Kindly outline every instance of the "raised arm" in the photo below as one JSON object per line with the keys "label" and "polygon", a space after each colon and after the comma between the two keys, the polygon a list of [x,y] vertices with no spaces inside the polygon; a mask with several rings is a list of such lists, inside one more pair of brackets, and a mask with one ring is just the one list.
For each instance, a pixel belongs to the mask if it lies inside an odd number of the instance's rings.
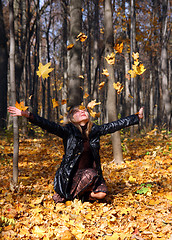
{"label": "raised arm", "polygon": [[26,110],[27,111],[22,111],[15,107],[11,106],[8,107],[8,111],[11,115],[12,116],[23,116],[27,118],[28,118],[29,121],[35,125],[36,125],[40,127],[45,130],[46,130],[50,133],[54,134],[62,138],[64,138],[68,133],[67,128],[60,125],[54,122],[48,120],[44,118],[37,115],[33,114]]}
{"label": "raised arm", "polygon": [[138,124],[140,119],[143,118],[143,108],[141,108],[138,113],[131,115],[127,117],[122,118],[116,121],[115,121],[105,124],[99,126],[98,129],[100,135],[104,135],[113,133],[127,127]]}

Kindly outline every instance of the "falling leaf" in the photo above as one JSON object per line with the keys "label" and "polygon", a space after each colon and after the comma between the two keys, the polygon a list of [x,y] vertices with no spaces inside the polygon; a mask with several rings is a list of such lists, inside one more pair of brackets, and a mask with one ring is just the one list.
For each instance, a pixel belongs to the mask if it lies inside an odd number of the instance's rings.
{"label": "falling leaf", "polygon": [[68,100],[64,99],[61,101],[61,105],[63,105],[67,103],[67,101]]}
{"label": "falling leaf", "polygon": [[109,54],[106,58],[105,56],[105,58],[108,64],[113,65],[115,64],[115,54],[113,51],[110,56]]}
{"label": "falling leaf", "polygon": [[57,101],[54,99],[56,98],[52,99],[53,107],[54,108],[58,107],[59,105],[58,101]]}
{"label": "falling leaf", "polygon": [[122,53],[123,47],[123,42],[120,44],[116,44],[114,48],[118,53]]}
{"label": "falling leaf", "polygon": [[82,79],[84,79],[84,76],[82,75],[77,76]]}
{"label": "falling leaf", "polygon": [[29,98],[30,101],[33,95],[30,95]]}
{"label": "falling leaf", "polygon": [[137,67],[136,74],[140,75],[144,73],[146,70],[147,69],[145,69],[143,64],[141,64]]}
{"label": "falling leaf", "polygon": [[100,112],[98,113],[95,112],[91,110],[89,112],[92,117],[95,118],[95,117],[99,118],[101,114]]}
{"label": "falling leaf", "polygon": [[74,44],[72,43],[67,46],[67,50],[69,50],[73,48],[74,46]]}
{"label": "falling leaf", "polygon": [[135,53],[133,52],[132,56],[134,60],[138,59],[139,57],[139,53],[137,52]]}
{"label": "falling leaf", "polygon": [[131,76],[131,78],[135,78],[137,75],[135,71],[133,70],[129,70],[128,72]]}
{"label": "falling leaf", "polygon": [[129,98],[133,98],[133,96],[129,94],[128,96]]}
{"label": "falling leaf", "polygon": [[103,69],[103,71],[102,75],[104,75],[108,77],[109,75],[108,70],[107,69]]}
{"label": "falling leaf", "polygon": [[102,103],[100,102],[96,103],[96,100],[92,100],[92,101],[88,103],[87,108],[89,109],[93,109],[96,105],[100,105]]}
{"label": "falling leaf", "polygon": [[24,101],[23,101],[19,103],[16,101],[15,107],[23,111],[27,110],[28,108],[28,106],[24,106]]}
{"label": "falling leaf", "polygon": [[85,93],[83,97],[84,99],[88,98],[89,94],[87,93]]}
{"label": "falling leaf", "polygon": [[99,90],[101,90],[105,84],[104,80],[103,83],[102,81],[99,85]]}
{"label": "falling leaf", "polygon": [[83,33],[79,33],[81,34],[78,34],[76,41],[77,41],[81,40],[79,41],[84,42],[87,38],[87,36]]}
{"label": "falling leaf", "polygon": [[40,78],[42,75],[43,80],[44,79],[49,77],[49,73],[53,71],[54,68],[48,68],[51,66],[51,62],[47,63],[46,65],[44,65],[41,63],[39,63],[37,74]]}
{"label": "falling leaf", "polygon": [[113,83],[113,86],[116,91],[117,89],[117,94],[120,94],[124,87],[121,83],[117,82],[118,83]]}

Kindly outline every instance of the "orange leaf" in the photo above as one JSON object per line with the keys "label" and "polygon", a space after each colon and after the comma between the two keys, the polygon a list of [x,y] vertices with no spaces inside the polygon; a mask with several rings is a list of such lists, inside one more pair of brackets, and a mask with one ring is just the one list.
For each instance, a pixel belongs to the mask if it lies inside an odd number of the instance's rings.
{"label": "orange leaf", "polygon": [[81,40],[79,41],[84,42],[87,38],[87,37],[84,33],[80,32],[82,33],[78,34],[76,41],[77,41]]}
{"label": "orange leaf", "polygon": [[68,100],[64,99],[61,101],[61,105],[63,105],[67,103],[67,101]]}
{"label": "orange leaf", "polygon": [[88,92],[87,94],[86,92],[83,97],[85,99],[89,96]]}
{"label": "orange leaf", "polygon": [[67,50],[69,50],[73,48],[74,46],[74,44],[72,43],[67,46]]}
{"label": "orange leaf", "polygon": [[19,109],[24,111],[28,109],[28,106],[24,106],[24,101],[23,101],[19,103],[16,101],[15,107]]}
{"label": "orange leaf", "polygon": [[118,53],[122,53],[123,47],[123,42],[120,44],[116,44],[114,48]]}
{"label": "orange leaf", "polygon": [[104,81],[100,83],[99,85],[99,89],[100,91],[103,87],[105,83]]}
{"label": "orange leaf", "polygon": [[100,105],[101,103],[102,102],[96,103],[96,100],[92,100],[92,101],[88,103],[87,107],[89,108],[87,109],[93,109],[96,105]]}
{"label": "orange leaf", "polygon": [[55,99],[56,98],[52,99],[53,107],[54,108],[59,106],[58,100],[57,102]]}

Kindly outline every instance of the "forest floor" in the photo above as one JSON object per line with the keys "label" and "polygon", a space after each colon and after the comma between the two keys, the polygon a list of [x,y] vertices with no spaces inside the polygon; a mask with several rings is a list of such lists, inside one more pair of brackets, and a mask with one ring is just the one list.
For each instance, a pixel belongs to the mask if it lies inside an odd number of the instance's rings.
{"label": "forest floor", "polygon": [[112,158],[112,149],[110,136],[102,137],[101,142],[101,151],[100,151],[103,173],[109,192],[106,198],[101,202],[97,201],[93,203],[87,202],[83,203],[77,199],[64,203],[54,204],[52,197],[54,192],[53,187],[53,182],[55,173],[61,161],[63,153],[62,140],[51,135],[34,139],[20,139],[19,166],[19,187],[17,192],[13,191],[11,182],[12,174],[12,158],[13,148],[12,139],[4,137],[0,139],[0,209],[1,213],[0,220],[0,239],[25,239],[32,240],[39,239],[46,240],[50,239],[67,240],[77,239],[80,240],[84,239],[120,240],[135,239],[141,240],[172,239],[172,136],[166,136],[164,132],[161,132],[156,135],[153,131],[143,135],[138,135],[133,138],[125,137],[122,142],[124,159],[125,163],[119,166],[116,165]]}

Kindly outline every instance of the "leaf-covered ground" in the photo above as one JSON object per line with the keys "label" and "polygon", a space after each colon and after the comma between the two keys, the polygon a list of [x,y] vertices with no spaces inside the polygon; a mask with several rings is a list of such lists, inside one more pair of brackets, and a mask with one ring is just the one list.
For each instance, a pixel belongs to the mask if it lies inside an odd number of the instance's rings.
{"label": "leaf-covered ground", "polygon": [[70,202],[62,203],[55,205],[52,199],[53,192],[53,181],[56,170],[60,163],[63,153],[62,141],[52,135],[46,138],[34,139],[26,139],[20,140],[19,172],[19,180],[20,186],[18,192],[12,191],[12,184],[10,188],[10,180],[12,176],[12,156],[13,148],[12,143],[4,139],[0,140],[0,208],[1,213],[0,222],[0,238],[5,240],[10,239],[26,239],[30,240],[41,239],[45,240],[52,239],[70,240],[72,239],[113,240],[136,239],[140,240],[147,239],[161,239],[166,240],[172,238],[172,137],[161,134],[155,135],[153,132],[144,136],[138,136],[134,138],[124,138],[122,145],[123,145],[125,165],[116,166],[112,158],[112,150],[110,136],[103,137],[101,143],[101,156],[103,172],[109,191],[108,195],[104,201],[91,203],[87,202],[82,203],[76,199]]}

